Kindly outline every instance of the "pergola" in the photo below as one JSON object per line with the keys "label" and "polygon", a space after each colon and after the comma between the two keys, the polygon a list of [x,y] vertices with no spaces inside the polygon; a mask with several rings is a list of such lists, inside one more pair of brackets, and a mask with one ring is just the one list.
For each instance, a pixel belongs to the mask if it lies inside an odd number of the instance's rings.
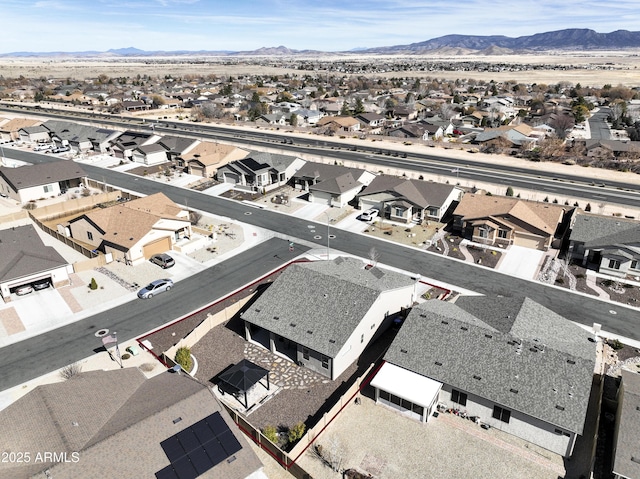
{"label": "pergola", "polygon": [[244,359],[219,375],[220,381],[229,386],[236,391],[244,394],[244,406],[248,409],[247,393],[252,387],[259,383],[266,376],[267,379],[266,386],[261,383],[268,390],[270,390],[269,376],[269,371],[246,359]]}

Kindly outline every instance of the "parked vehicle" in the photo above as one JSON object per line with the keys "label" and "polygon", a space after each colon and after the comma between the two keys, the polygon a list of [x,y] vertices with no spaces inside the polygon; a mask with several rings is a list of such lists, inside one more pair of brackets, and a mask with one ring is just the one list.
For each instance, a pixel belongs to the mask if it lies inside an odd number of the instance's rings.
{"label": "parked vehicle", "polygon": [[51,284],[49,280],[47,279],[43,279],[45,280],[40,280],[33,283],[32,284],[33,289],[37,291],[42,290],[49,288]]}
{"label": "parked vehicle", "polygon": [[169,255],[165,253],[153,255],[150,259],[151,262],[165,269],[169,268],[175,265],[175,260]]}
{"label": "parked vehicle", "polygon": [[66,146],[67,147],[59,147],[48,150],[52,153],[61,153],[70,151],[70,147]]}
{"label": "parked vehicle", "polygon": [[378,217],[379,213],[379,210],[375,208],[372,208],[365,211],[360,215],[359,219],[363,221],[371,221]]}
{"label": "parked vehicle", "polygon": [[30,285],[24,285],[15,289],[15,291],[14,291],[16,295],[21,296],[32,293],[34,290],[32,286]]}
{"label": "parked vehicle", "polygon": [[45,144],[43,145],[38,145],[33,148],[33,151],[36,152],[47,151],[53,149],[53,145],[49,144]]}
{"label": "parked vehicle", "polygon": [[149,299],[156,295],[166,291],[169,291],[173,285],[173,281],[170,279],[161,279],[153,281],[139,291],[137,295],[142,299]]}

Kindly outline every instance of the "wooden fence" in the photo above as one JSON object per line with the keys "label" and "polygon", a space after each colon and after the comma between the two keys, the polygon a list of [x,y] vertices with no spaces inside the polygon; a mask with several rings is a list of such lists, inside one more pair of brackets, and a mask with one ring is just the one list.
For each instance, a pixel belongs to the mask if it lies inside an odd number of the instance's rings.
{"label": "wooden fence", "polygon": [[98,254],[81,245],[77,243],[71,238],[64,235],[50,228],[42,223],[39,219],[32,215],[30,215],[35,224],[39,226],[44,232],[52,236],[78,252],[89,258],[94,258],[98,256]]}
{"label": "wooden fence", "polygon": [[117,190],[115,191],[71,199],[66,200],[62,202],[42,206],[30,211],[32,217],[36,217],[42,221],[51,221],[58,218],[67,217],[76,213],[81,213],[95,208],[97,204],[114,201],[121,196],[121,192]]}

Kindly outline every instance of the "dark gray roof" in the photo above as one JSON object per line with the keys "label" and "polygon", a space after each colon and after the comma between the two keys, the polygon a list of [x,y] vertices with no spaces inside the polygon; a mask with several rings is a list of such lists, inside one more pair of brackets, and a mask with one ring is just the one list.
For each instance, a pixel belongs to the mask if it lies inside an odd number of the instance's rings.
{"label": "dark gray roof", "polygon": [[587,248],[604,247],[614,245],[640,243],[640,222],[626,219],[580,213],[575,215],[575,221],[570,236],[570,240],[583,243]]}
{"label": "dark gray roof", "polygon": [[162,145],[157,143],[154,143],[150,144],[137,147],[136,150],[137,150],[146,155],[155,153],[160,152],[167,152],[166,148]]}
{"label": "dark gray roof", "polygon": [[309,263],[294,264],[288,267],[241,317],[247,321],[330,357],[335,357],[382,292],[412,285],[414,281],[409,277],[395,272],[374,268],[367,270],[359,259],[340,257],[332,261],[320,261]]}
{"label": "dark gray roof", "polygon": [[23,189],[57,182],[86,177],[87,175],[80,165],[70,160],[62,160],[58,161],[42,163],[14,168],[10,168],[0,167],[0,174],[11,187],[16,191]]}
{"label": "dark gray roof", "polygon": [[314,162],[306,162],[297,172],[292,175],[292,178],[312,179],[319,183],[329,180],[335,179],[344,175],[347,173],[351,173],[356,180],[362,176],[366,171],[361,169],[344,167],[344,166]]}
{"label": "dark gray roof", "polygon": [[393,198],[402,199],[422,208],[426,208],[430,206],[439,207],[443,205],[451,193],[455,186],[444,184],[404,178],[387,175],[379,175],[357,196],[364,197],[381,193],[389,193]]}
{"label": "dark gray roof", "polygon": [[60,120],[49,120],[42,125],[55,136],[61,140],[67,140],[71,142],[94,141],[101,142],[107,139],[116,133],[116,130],[112,130],[71,122]]}
{"label": "dark gray roof", "polygon": [[614,460],[612,471],[616,474],[629,478],[640,478],[640,450],[639,446],[640,442],[640,374],[628,370],[622,369],[621,397],[619,406],[621,409],[618,425],[618,432],[616,440],[616,447]]}
{"label": "dark gray roof", "polygon": [[10,229],[0,230],[0,282],[10,281],[42,272],[48,271],[69,264],[64,259],[53,247],[45,246],[34,227],[31,224]]}
{"label": "dark gray roof", "polygon": [[163,136],[157,143],[162,145],[171,152],[181,154],[185,152],[189,146],[193,145],[197,140],[189,138],[167,135],[169,136]]}
{"label": "dark gray roof", "polygon": [[29,134],[40,133],[49,133],[49,130],[43,125],[35,125],[37,126],[33,126],[25,127],[21,128],[20,131],[23,131]]}
{"label": "dark gray roof", "polygon": [[[106,371],[84,372],[62,382],[40,386],[0,412],[0,446],[5,450],[31,451],[32,462],[23,468],[15,468],[8,474],[4,464],[0,464],[0,476],[18,479],[31,475],[48,467],[53,477],[104,477],[106,469],[112,477],[151,477],[168,464],[169,460],[160,447],[160,442],[217,410],[226,416],[225,412],[208,388],[184,374],[163,373],[148,380],[136,367]],[[244,446],[237,454],[237,469],[225,471],[224,477],[243,478],[262,466],[235,427],[231,430]],[[80,452],[80,462],[52,464],[32,461],[36,452],[50,450],[59,452]],[[220,477],[221,471],[214,468],[212,472],[201,477]],[[131,454],[131,442],[135,443],[136,454]]]}
{"label": "dark gray roof", "polygon": [[[568,431],[582,433],[589,399],[595,363],[596,347],[588,332],[527,298],[500,302],[500,298],[483,298],[469,297],[456,304],[434,301],[425,302],[412,310],[385,356],[388,362],[486,399],[502,406],[548,422]],[[490,318],[490,306],[492,299],[497,299],[494,324],[485,321],[474,314],[479,312],[486,318]],[[485,303],[475,309],[470,305],[478,299]],[[505,312],[512,316],[504,319]]]}
{"label": "dark gray roof", "polygon": [[337,177],[326,180],[309,187],[309,191],[316,191],[325,192],[333,194],[340,194],[363,186],[363,184],[355,180],[352,174],[349,172]]}

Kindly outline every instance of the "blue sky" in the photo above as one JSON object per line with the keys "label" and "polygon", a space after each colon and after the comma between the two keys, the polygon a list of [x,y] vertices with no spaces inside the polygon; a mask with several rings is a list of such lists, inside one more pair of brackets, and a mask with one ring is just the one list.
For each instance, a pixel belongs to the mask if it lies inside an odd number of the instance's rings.
{"label": "blue sky", "polygon": [[637,0],[404,0],[312,0],[38,0],[0,0],[0,15],[2,30],[0,53],[20,51],[104,51],[114,48],[134,47],[145,50],[228,50],[239,51],[283,45],[296,50],[311,49],[330,51],[341,51],[361,47],[388,46],[418,42],[449,34],[502,35],[514,37],[568,28],[589,28],[603,33],[621,29],[640,31],[640,11]]}

